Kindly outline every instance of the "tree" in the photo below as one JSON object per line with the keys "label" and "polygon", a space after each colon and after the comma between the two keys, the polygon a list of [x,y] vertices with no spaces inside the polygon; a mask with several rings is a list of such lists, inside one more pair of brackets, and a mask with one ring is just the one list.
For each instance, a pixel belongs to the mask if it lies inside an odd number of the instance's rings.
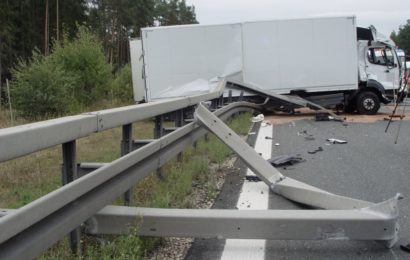
{"label": "tree", "polygon": [[51,54],[54,63],[60,65],[66,73],[77,79],[73,90],[73,95],[79,105],[89,105],[102,98],[106,97],[109,91],[108,90],[112,75],[112,68],[106,61],[100,39],[95,34],[91,33],[90,29],[84,26],[80,26],[74,39],[70,40],[65,36],[62,41],[55,43],[55,51]]}
{"label": "tree", "polygon": [[[77,31],[77,24],[82,24],[86,22],[87,18],[86,9],[87,11],[87,0],[69,0],[59,1],[59,18],[57,18],[57,0],[21,0],[17,1],[7,0],[0,0],[0,51],[2,67],[2,78],[11,78],[11,69],[17,64],[19,59],[28,60],[32,55],[33,49],[48,50],[49,46],[57,36],[58,29],[60,35],[64,31],[67,36],[71,38],[74,37]],[[48,8],[45,7],[48,1]],[[59,25],[57,29],[57,20]]]}
{"label": "tree", "polygon": [[90,0],[89,7],[89,23],[99,34],[102,40],[107,59],[114,67],[118,68],[129,61],[129,54],[128,39],[131,37],[138,37],[139,35],[140,28],[153,25],[154,21],[154,0],[142,0],[138,1],[128,0]]}
{"label": "tree", "polygon": [[[21,59],[13,72],[14,76],[12,83],[12,92],[16,107],[22,114],[22,116],[35,119],[43,118],[45,116],[51,116],[60,115],[69,112],[77,112],[81,111],[81,107],[93,104],[95,102],[108,97],[109,89],[112,79],[112,72],[111,67],[106,61],[100,41],[98,37],[90,32],[86,27],[80,26],[75,38],[71,40],[67,37],[63,37],[62,41],[54,43],[54,50],[48,55],[43,55],[37,49],[28,61]],[[126,74],[124,74],[122,81],[118,81],[120,84],[126,82]]]}
{"label": "tree", "polygon": [[14,77],[11,83],[11,88],[15,106],[23,117],[31,119],[40,119],[46,116],[57,116],[68,112],[74,100],[71,93],[76,83],[76,78],[66,73],[61,65],[56,63],[52,60],[52,56],[44,56],[37,49],[28,61],[20,60],[13,73]]}
{"label": "tree", "polygon": [[96,32],[102,41],[106,59],[113,66],[116,71],[129,62],[129,37],[140,37],[140,28],[156,25],[169,25],[197,23],[194,6],[187,6],[185,0],[62,0],[0,0],[0,78],[11,78],[11,69],[20,58],[27,60],[31,57],[33,49],[41,50],[46,53],[53,48],[54,39],[60,40],[62,36],[72,39],[74,38],[80,25],[88,25]]}
{"label": "tree", "polygon": [[195,7],[193,6],[187,6],[185,0],[156,0],[156,4],[155,8],[156,14],[156,19],[160,26],[172,25],[187,24],[194,24],[199,22],[196,20]]}
{"label": "tree", "polygon": [[390,36],[393,41],[402,49],[403,49],[406,54],[409,55],[410,53],[410,19],[408,19],[406,24],[400,27],[397,33],[394,31],[392,32]]}

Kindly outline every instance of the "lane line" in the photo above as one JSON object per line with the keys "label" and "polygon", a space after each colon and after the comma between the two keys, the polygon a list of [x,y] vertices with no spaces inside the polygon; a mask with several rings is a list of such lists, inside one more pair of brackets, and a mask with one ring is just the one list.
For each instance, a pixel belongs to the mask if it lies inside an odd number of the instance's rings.
{"label": "lane line", "polygon": [[[265,248],[266,240],[229,239],[227,239],[225,245],[221,258],[223,260],[229,260],[233,259],[238,260],[244,259],[261,260],[265,259]],[[243,184],[237,205],[238,210],[268,209],[269,189],[267,185],[262,181],[256,182],[245,180]],[[271,158],[272,150],[272,139],[266,139],[265,136],[272,137],[272,125],[266,125],[260,127],[255,146],[256,152],[261,153],[263,158],[267,159]],[[249,168],[247,171],[247,176],[256,176]]]}

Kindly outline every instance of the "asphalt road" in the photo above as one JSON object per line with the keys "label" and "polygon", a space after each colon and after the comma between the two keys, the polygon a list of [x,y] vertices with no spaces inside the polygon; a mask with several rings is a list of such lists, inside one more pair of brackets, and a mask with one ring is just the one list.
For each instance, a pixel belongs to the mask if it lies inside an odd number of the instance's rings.
{"label": "asphalt road", "polygon": [[[410,208],[409,204],[410,196],[410,121],[403,121],[398,144],[394,144],[398,123],[393,123],[387,133],[383,132],[387,122],[383,121],[372,123],[349,123],[346,127],[338,122],[316,122],[311,119],[304,119],[280,125],[274,125],[273,130],[274,144],[279,142],[279,146],[272,145],[273,152],[272,156],[287,154],[299,154],[306,160],[301,163],[279,169],[283,174],[334,193],[368,201],[379,202],[392,197],[399,192],[406,198],[399,203],[400,211],[399,222],[401,226],[399,235],[400,239],[392,249],[386,249],[383,244],[372,241],[266,241],[265,259],[410,259],[410,253],[404,252],[399,248],[400,244],[410,243]],[[241,170],[229,176],[214,207],[219,208],[233,208],[237,200],[238,193],[235,189],[239,190],[244,178],[245,168],[239,161],[237,165]],[[187,255],[187,259],[219,259],[224,246],[224,240],[212,239],[197,239]],[[270,194],[269,201],[269,209],[299,209],[303,207],[274,194]],[[326,138],[336,138],[346,140],[348,144],[328,144]],[[307,152],[313,150],[320,147],[324,150],[313,155]],[[306,140],[302,132],[313,136],[315,140]]]}

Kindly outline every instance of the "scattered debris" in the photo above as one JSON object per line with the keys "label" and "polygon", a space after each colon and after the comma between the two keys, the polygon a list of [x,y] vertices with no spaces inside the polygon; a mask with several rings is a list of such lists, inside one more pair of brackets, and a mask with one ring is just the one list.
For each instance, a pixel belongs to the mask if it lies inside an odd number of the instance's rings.
{"label": "scattered debris", "polygon": [[316,148],[318,149],[308,151],[309,154],[315,154],[315,153],[323,151],[323,148],[321,147]]}
{"label": "scattered debris", "polygon": [[307,134],[307,130],[304,130],[300,132],[297,132],[297,135],[300,136],[306,136]]}
{"label": "scattered debris", "polygon": [[297,135],[300,136],[304,136],[305,140],[310,140],[308,141],[312,140],[315,140],[315,138],[312,134],[308,134],[307,131],[308,130],[304,130],[300,132],[297,132]]}
{"label": "scattered debris", "polygon": [[275,146],[280,146],[280,143],[275,143]]}
{"label": "scattered debris", "polygon": [[262,122],[261,127],[265,127],[272,124],[269,124],[271,123],[266,122]]}
{"label": "scattered debris", "polygon": [[307,135],[309,136],[305,136],[305,140],[311,141],[316,139],[315,138],[313,135],[312,135]]}
{"label": "scattered debris", "polygon": [[244,178],[248,181],[253,182],[258,182],[262,180],[258,177],[259,176],[254,175],[248,175]]}
{"label": "scattered debris", "polygon": [[274,137],[266,136],[265,135],[265,139],[272,140],[273,138]]}
{"label": "scattered debris", "polygon": [[[315,121],[329,121],[331,120],[329,114],[325,112],[317,112],[315,115]],[[334,119],[334,117],[331,118]]]}
{"label": "scattered debris", "polygon": [[255,135],[257,133],[255,132],[251,132],[247,135]]}
{"label": "scattered debris", "polygon": [[410,253],[410,244],[406,244],[408,245],[400,245],[400,248],[404,251]]}
{"label": "scattered debris", "polygon": [[339,139],[331,138],[327,139],[328,142],[335,144],[335,143],[342,144],[346,144],[347,142],[347,141]]}
{"label": "scattered debris", "polygon": [[251,118],[251,120],[253,123],[260,122],[264,120],[264,115],[262,114],[260,114],[256,116]]}
{"label": "scattered debris", "polygon": [[267,160],[270,163],[274,166],[276,167],[286,165],[292,165],[296,163],[304,162],[305,160],[299,155],[289,154],[291,155],[282,155],[273,157]]}

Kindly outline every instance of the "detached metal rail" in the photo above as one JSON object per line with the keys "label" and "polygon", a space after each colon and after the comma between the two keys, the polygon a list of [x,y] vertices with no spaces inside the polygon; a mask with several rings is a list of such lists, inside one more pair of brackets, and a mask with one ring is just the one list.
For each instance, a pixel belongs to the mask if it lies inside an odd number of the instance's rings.
{"label": "detached metal rail", "polygon": [[[333,194],[282,175],[279,171],[264,160],[220,120],[239,112],[260,109],[259,105],[246,102],[236,102],[223,107],[212,113],[200,103],[196,111],[196,121],[181,127],[181,112],[177,123],[180,127],[163,137],[162,114],[192,106],[204,100],[215,100],[221,96],[225,82],[222,82],[219,89],[213,93],[97,112],[0,130],[0,161],[4,161],[56,145],[63,144],[63,168],[64,186],[18,209],[0,212],[0,259],[23,259],[36,257],[65,235],[71,232],[72,245],[78,245],[79,231],[78,226],[82,225],[85,231],[92,234],[118,234],[126,232],[130,224],[140,223],[140,235],[159,236],[179,236],[235,238],[284,239],[352,239],[385,241],[389,248],[396,242],[398,229],[397,220],[398,216],[397,203],[399,195],[389,200],[376,204]],[[111,206],[106,206],[127,191],[150,172],[159,169],[165,162],[181,153],[185,147],[206,133],[208,129],[236,152],[255,173],[276,193],[295,201],[319,208],[324,210],[277,210],[255,211],[221,210],[152,209]],[[75,157],[75,139],[100,131],[119,126],[123,127],[123,135],[121,157],[109,163],[82,164],[82,169],[86,174],[82,178]],[[156,115],[156,140],[152,140],[139,149],[133,144],[131,123]],[[125,203],[130,198],[126,194]]]}

